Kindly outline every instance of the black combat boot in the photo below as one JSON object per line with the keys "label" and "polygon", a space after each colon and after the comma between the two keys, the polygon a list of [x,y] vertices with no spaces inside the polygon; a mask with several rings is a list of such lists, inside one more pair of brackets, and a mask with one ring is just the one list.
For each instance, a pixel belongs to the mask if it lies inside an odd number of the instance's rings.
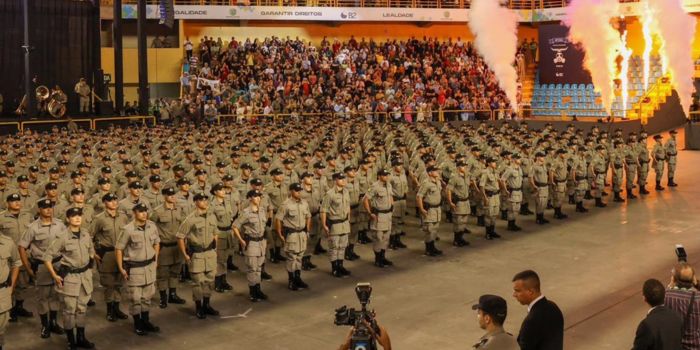
{"label": "black combat boot", "polygon": [[214,316],[218,316],[220,315],[219,311],[218,311],[211,306],[210,301],[210,297],[203,297],[202,310],[208,315]]}
{"label": "black combat boot", "polygon": [[132,316],[134,321],[134,331],[137,335],[142,336],[147,334],[143,327],[143,324],[140,313]]}
{"label": "black combat boot", "polygon": [[485,226],[485,239],[488,240],[494,240],[492,239],[496,238],[491,235],[491,230],[490,226]]}
{"label": "black combat boot", "polygon": [[41,326],[41,338],[49,338],[51,333],[50,329],[49,322],[48,314],[40,314]]}
{"label": "black combat boot", "polygon": [[202,306],[202,302],[201,300],[197,300],[196,302],[195,300],[195,314],[198,319],[204,319],[206,318],[206,314]]}
{"label": "black combat boot", "polygon": [[646,195],[650,193],[647,189],[646,191],[645,185],[639,185],[640,188],[639,193],[643,195]]}
{"label": "black combat boot", "polygon": [[575,202],[574,195],[570,195],[568,196],[569,198],[569,204],[575,204]]}
{"label": "black combat boot", "polygon": [[145,331],[154,333],[158,333],[160,332],[160,328],[150,322],[150,313],[147,311],[143,312],[141,312],[141,317],[143,328]]}
{"label": "black combat boot", "polygon": [[184,304],[187,302],[186,301],[178,296],[176,292],[176,288],[169,288],[169,291],[168,302],[172,304]]}
{"label": "black combat boot", "polygon": [[323,254],[327,253],[327,250],[322,247],[321,242],[320,240],[319,240],[314,249],[314,254],[317,255]]}
{"label": "black combat boot", "polygon": [[463,235],[465,234],[464,231],[460,231],[462,232],[455,232],[454,235],[453,246],[459,247],[463,247],[469,245],[469,242],[465,240],[464,241]]}
{"label": "black combat boot", "polygon": [[665,188],[661,186],[661,182],[660,181],[656,181],[656,185],[655,190],[660,191],[666,190],[665,189]]}
{"label": "black combat boot", "polygon": [[591,195],[591,191],[589,190],[585,192],[584,199],[587,200],[593,199],[593,196]]}
{"label": "black combat boot", "polygon": [[515,231],[513,232],[521,231],[522,229],[521,227],[517,226],[515,220],[509,220],[507,230],[510,231]]}
{"label": "black combat boot", "polygon": [[71,350],[76,350],[78,349],[76,343],[75,335],[74,330],[73,328],[69,329],[66,329],[65,331],[68,343],[68,349]]}
{"label": "black combat boot", "polygon": [[630,199],[636,199],[637,197],[638,196],[634,195],[633,190],[632,188],[628,188],[627,191],[627,198]]}
{"label": "black combat boot", "polygon": [[602,198],[596,198],[595,201],[595,206],[601,208],[603,208],[607,206],[607,204],[602,201]]}
{"label": "black combat boot", "polygon": [[33,313],[27,310],[23,307],[24,301],[25,300],[16,300],[15,302],[14,311],[16,316],[19,317],[23,317],[28,318],[33,317]]}
{"label": "black combat boot", "polygon": [[274,264],[276,264],[280,262],[280,260],[278,260],[277,256],[275,253],[275,248],[271,248],[270,250],[269,248],[269,261]]}
{"label": "black combat boot", "polygon": [[677,187],[678,185],[678,184],[674,182],[674,178],[669,178],[667,184],[668,187]]}
{"label": "black combat boot", "polygon": [[49,314],[49,323],[50,331],[55,334],[59,335],[63,335],[65,333],[64,332],[63,328],[58,325],[57,320],[58,312],[56,311],[50,311]]}
{"label": "black combat boot", "polygon": [[385,266],[382,259],[381,260],[380,252],[376,252],[375,250],[374,255],[375,255],[374,264],[375,266],[380,268],[384,268]]}
{"label": "black combat boot", "polygon": [[227,270],[230,271],[238,271],[239,269],[233,262],[233,258],[234,257],[230,256],[227,259]]}
{"label": "black combat boot", "polygon": [[224,293],[225,291],[223,288],[222,283],[222,279],[223,275],[219,276],[215,276],[215,280],[214,282],[215,288],[214,288],[216,292],[220,293]]}
{"label": "black combat boot", "polygon": [[311,256],[304,256],[302,259],[302,270],[307,271],[313,270],[317,268],[317,266],[312,263],[311,260]]}
{"label": "black combat boot", "polygon": [[434,256],[439,256],[443,254],[443,252],[436,247],[436,243],[434,240],[431,245],[431,248],[434,254]]}
{"label": "black combat boot", "polygon": [[294,273],[295,282],[297,286],[300,290],[303,289],[308,289],[309,287],[301,278],[301,272],[300,270],[296,270]]}
{"label": "black combat boot", "polygon": [[77,327],[77,331],[76,344],[78,348],[89,349],[93,349],[95,346],[95,344],[89,341],[86,337],[85,332],[85,328],[83,327]]}
{"label": "black combat boot", "polygon": [[107,302],[106,305],[107,310],[106,319],[110,322],[114,322],[117,320],[115,315],[114,313],[114,309],[113,302]]}
{"label": "black combat boot", "polygon": [[256,286],[249,286],[249,300],[252,302],[256,302],[260,300],[257,295]]}
{"label": "black combat boot", "polygon": [[348,247],[350,248],[350,259],[346,259],[352,261],[360,259],[360,257],[359,255],[355,253],[354,248],[355,245],[354,244],[350,244]]}
{"label": "black combat boot", "polygon": [[398,236],[399,235],[390,235],[388,247],[390,248],[388,249],[394,250],[398,249],[395,243]]}
{"label": "black combat boot", "polygon": [[583,202],[581,201],[576,204],[576,212],[584,213],[588,212],[588,208],[587,210],[583,205]]}
{"label": "black combat boot", "polygon": [[272,278],[272,276],[266,272],[265,268],[265,264],[263,262],[261,270],[261,279],[264,280],[271,280]]}
{"label": "black combat boot", "polygon": [[613,201],[616,202],[622,202],[626,201],[621,197],[620,191],[615,191],[614,193],[614,197]]}
{"label": "black combat boot", "polygon": [[523,215],[531,215],[535,214],[529,209],[529,203],[526,202],[521,204],[520,214]]}
{"label": "black combat boot", "polygon": [[479,215],[481,216],[477,216],[477,226],[483,227],[484,225],[485,227],[485,222],[484,215]]}
{"label": "black combat boot", "polygon": [[351,275],[351,272],[348,270],[344,268],[344,260],[338,260],[339,268],[340,272],[346,277]]}
{"label": "black combat boot", "polygon": [[335,260],[331,262],[332,268],[332,275],[337,278],[341,278],[344,277],[344,276],[340,270],[339,267],[339,260]]}
{"label": "black combat boot", "polygon": [[387,259],[386,256],[386,250],[381,250],[380,255],[381,258],[384,265],[387,266],[393,266],[393,262]]}
{"label": "black combat boot", "polygon": [[122,312],[119,307],[120,303],[121,302],[113,302],[113,310],[114,314],[117,319],[124,319],[122,320],[128,319],[128,315]]}
{"label": "black combat boot", "polygon": [[562,211],[561,207],[557,207],[559,208],[555,208],[555,213],[554,217],[560,220],[569,218],[568,217],[568,215],[564,214]]}
{"label": "black combat boot", "polygon": [[501,210],[501,220],[507,220],[507,210]]}
{"label": "black combat boot", "polygon": [[226,274],[225,274],[221,276],[221,281],[223,289],[227,291],[233,290],[233,286],[228,283]]}
{"label": "black combat boot", "polygon": [[277,247],[274,249],[276,256],[277,260],[281,262],[287,261],[286,260],[285,256],[282,255],[282,249],[281,247]]}
{"label": "black combat boot", "polygon": [[403,249],[408,247],[402,242],[400,238],[401,238],[401,234],[397,234],[396,236],[395,234],[395,245],[397,249]]}
{"label": "black combat boot", "polygon": [[490,228],[491,236],[494,238],[501,238],[501,236],[497,233],[495,231],[495,225],[491,225]]}
{"label": "black combat boot", "polygon": [[425,242],[425,255],[428,256],[436,256],[431,248],[431,246],[434,242],[432,241],[430,242]]}
{"label": "black combat boot", "polygon": [[541,225],[550,223],[549,222],[549,221],[544,218],[544,213],[539,213],[541,214],[537,214],[537,216],[536,223]]}
{"label": "black combat boot", "polygon": [[297,287],[293,272],[288,272],[288,289],[292,291],[297,291],[298,289],[298,285]]}
{"label": "black combat boot", "polygon": [[161,291],[159,291],[160,300],[159,307],[162,309],[167,308],[168,302],[168,298],[167,291],[163,290]]}
{"label": "black combat boot", "polygon": [[256,288],[256,292],[258,299],[263,300],[267,300],[268,298],[268,296],[262,292],[260,283],[259,285],[258,283],[255,288]]}

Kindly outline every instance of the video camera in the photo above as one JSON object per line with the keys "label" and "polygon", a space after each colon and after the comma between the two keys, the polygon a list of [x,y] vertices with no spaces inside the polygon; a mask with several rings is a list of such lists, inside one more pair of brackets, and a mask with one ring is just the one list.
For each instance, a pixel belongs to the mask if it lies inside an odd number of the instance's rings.
{"label": "video camera", "polygon": [[678,260],[678,262],[687,262],[687,254],[685,250],[683,245],[679,244],[677,244],[675,248],[675,252]]}
{"label": "video camera", "polygon": [[335,310],[335,315],[334,324],[340,326],[354,326],[354,330],[352,335],[349,349],[354,350],[377,350],[376,342],[366,324],[373,328],[375,334],[379,334],[380,331],[374,318],[373,312],[366,310],[369,303],[372,290],[370,283],[358,283],[354,289],[361,304],[361,309],[357,310],[353,308],[349,308],[345,305]]}

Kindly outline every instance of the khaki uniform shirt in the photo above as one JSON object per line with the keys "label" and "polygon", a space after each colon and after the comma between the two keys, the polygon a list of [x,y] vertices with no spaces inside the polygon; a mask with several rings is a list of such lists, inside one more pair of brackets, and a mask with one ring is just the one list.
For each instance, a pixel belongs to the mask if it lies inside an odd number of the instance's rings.
{"label": "khaki uniform shirt", "polygon": [[287,228],[295,230],[302,230],[306,231],[306,226],[307,220],[311,218],[311,214],[308,203],[302,199],[297,201],[291,197],[285,200],[278,210],[275,218],[281,221],[283,229],[283,235],[286,227]]}
{"label": "khaki uniform shirt", "polygon": [[465,215],[469,214],[470,208],[468,198],[469,200],[469,195],[471,180],[469,172],[463,174],[456,170],[452,174],[447,185],[447,187],[451,194],[452,203],[457,207],[453,214],[460,215]]}
{"label": "khaki uniform shirt", "polygon": [[[17,247],[12,239],[8,237],[0,235],[0,282],[8,281],[11,277],[11,272],[13,268],[19,268],[22,264],[19,255]],[[8,311],[12,308],[12,288],[7,287],[0,289],[0,313],[4,313]]]}
{"label": "khaki uniform shirt", "polygon": [[489,333],[483,336],[478,343],[473,346],[473,349],[486,350],[519,350],[520,348],[517,342],[510,333],[506,333],[502,328],[492,333]]}
{"label": "khaki uniform shirt", "polygon": [[424,209],[428,211],[428,214],[423,217],[423,222],[428,223],[435,223],[440,221],[441,215],[441,208],[440,208],[442,192],[442,184],[438,178],[434,180],[430,177],[426,177],[424,181],[421,182],[417,193],[417,197],[422,197]]}
{"label": "khaki uniform shirt", "polygon": [[156,265],[154,261],[146,266],[129,268],[129,262],[144,262],[153,259],[155,261],[156,247],[160,242],[157,226],[151,221],[146,221],[145,226],[137,226],[135,221],[131,221],[120,232],[114,249],[123,251],[123,267],[127,270],[129,277],[127,281],[127,285],[132,287],[147,286],[154,283],[156,279]]}
{"label": "khaki uniform shirt", "polygon": [[[82,229],[78,232],[74,233],[67,229],[52,242],[46,251],[42,260],[47,264],[51,263],[53,257],[61,256],[60,266],[72,269],[78,269],[88,266],[95,252],[92,240],[88,232]],[[63,288],[56,287],[57,291],[62,294],[70,296],[79,296],[82,288],[88,296],[92,293],[93,287],[92,270],[88,269],[80,273],[70,273],[62,277],[63,279]],[[59,269],[55,271],[59,274]]]}
{"label": "khaki uniform shirt", "polygon": [[[204,250],[212,246],[217,238],[218,231],[216,217],[210,209],[201,215],[197,210],[192,211],[185,219],[178,230],[176,237],[179,239],[186,239],[188,246]],[[192,273],[200,273],[208,271],[214,271],[216,268],[216,250],[213,249],[191,254],[191,260],[190,269]]]}
{"label": "khaki uniform shirt", "polygon": [[391,230],[393,207],[392,187],[390,182],[383,183],[382,181],[376,181],[369,188],[365,195],[369,200],[370,207],[373,214],[377,215],[377,220],[370,220],[370,230],[387,231]]}
{"label": "khaki uniform shirt", "polygon": [[[330,235],[341,235],[350,233],[350,224],[348,220],[350,212],[350,198],[348,190],[344,188],[339,190],[336,186],[326,192],[323,198],[320,211],[322,213],[326,213],[326,225],[329,227]],[[331,221],[338,222],[331,225]]]}
{"label": "khaki uniform shirt", "polygon": [[12,215],[9,211],[5,211],[0,214],[0,233],[5,236],[11,238],[15,244],[19,241],[22,235],[33,220],[32,216],[28,213],[24,212],[21,212],[17,215]]}

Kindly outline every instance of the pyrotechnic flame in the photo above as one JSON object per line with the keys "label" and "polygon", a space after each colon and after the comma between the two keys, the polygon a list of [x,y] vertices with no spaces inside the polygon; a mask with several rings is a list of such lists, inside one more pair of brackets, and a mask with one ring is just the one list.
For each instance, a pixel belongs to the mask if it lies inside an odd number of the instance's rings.
{"label": "pyrotechnic flame", "polygon": [[628,76],[629,66],[629,59],[632,53],[631,49],[627,47],[627,31],[625,31],[622,36],[619,50],[622,58],[621,64],[620,75],[621,84],[622,110],[622,117],[626,119],[627,107],[627,103],[629,96],[629,80]]}
{"label": "pyrotechnic flame", "polygon": [[643,55],[643,82],[645,92],[648,88],[648,84],[650,76],[650,57],[652,49],[653,44],[652,27],[652,14],[647,2],[645,1],[643,5],[644,9],[642,19],[642,30],[644,38],[645,45]]}

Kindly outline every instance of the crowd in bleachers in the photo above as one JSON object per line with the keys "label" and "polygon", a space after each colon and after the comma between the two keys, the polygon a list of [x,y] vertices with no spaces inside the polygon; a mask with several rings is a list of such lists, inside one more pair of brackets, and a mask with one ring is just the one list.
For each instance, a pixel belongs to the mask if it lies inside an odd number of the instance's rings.
{"label": "crowd in bleachers", "polygon": [[[492,110],[505,110],[497,116],[508,117],[506,112],[510,107],[492,72],[477,53],[471,42],[464,41],[460,38],[441,41],[431,38],[379,41],[351,38],[347,41],[324,38],[319,45],[299,39],[273,37],[262,40],[252,39],[239,40],[233,38],[229,41],[204,37],[198,45],[185,41],[186,54],[181,81],[183,92],[181,101],[174,101],[166,113],[175,118],[187,118],[197,120],[213,120],[218,115],[234,115],[239,119],[261,115],[282,114],[294,116],[315,113],[334,113],[340,117],[359,115],[371,120],[386,118],[411,122],[441,118],[450,119],[466,119],[480,116],[472,111],[481,111],[490,116]],[[466,112],[440,112],[457,110]]]}

